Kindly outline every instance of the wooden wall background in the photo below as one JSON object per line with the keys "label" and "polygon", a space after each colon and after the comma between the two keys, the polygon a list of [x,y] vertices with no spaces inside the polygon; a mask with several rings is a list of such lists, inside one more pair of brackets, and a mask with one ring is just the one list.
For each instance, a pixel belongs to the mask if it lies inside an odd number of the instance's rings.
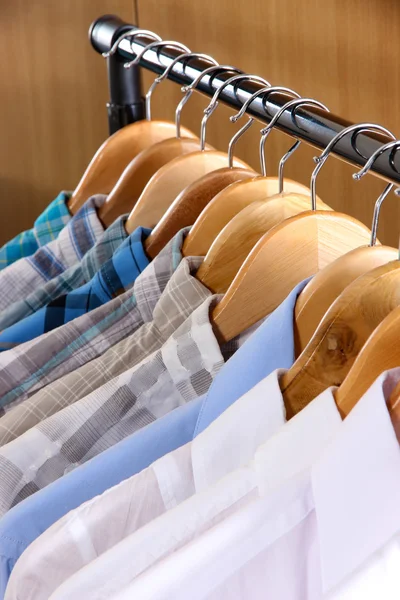
{"label": "wooden wall background", "polygon": [[[3,59],[0,64],[2,140],[0,144],[0,200],[1,206],[0,243],[30,225],[45,205],[62,189],[73,189],[94,152],[107,135],[106,101],[107,87],[105,65],[87,41],[87,31],[92,19],[109,12],[155,31],[165,38],[176,39],[199,51],[211,54],[220,62],[231,64],[265,77],[273,83],[294,88],[300,94],[316,98],[349,120],[379,122],[400,137],[400,114],[397,103],[400,91],[399,64],[400,5],[397,0],[332,0],[328,3],[317,0],[204,0],[200,3],[178,0],[70,0],[61,3],[47,0],[36,3],[25,0],[2,0],[0,4],[1,48]],[[371,176],[358,183],[351,179],[352,168],[332,158],[324,167],[318,181],[318,194],[334,208],[345,211],[370,224],[373,204],[385,184]],[[392,194],[383,206],[378,236],[386,243],[398,245],[400,205]],[[221,106],[209,123],[207,141],[223,150],[235,129],[228,119],[229,110]],[[167,82],[154,94],[153,113],[158,118],[173,118],[174,108],[181,95],[177,85]],[[286,175],[307,183],[313,167],[312,158],[316,150],[302,146],[287,165]],[[290,145],[289,138],[274,131],[269,140],[267,150],[269,174],[275,174],[279,158]],[[254,126],[239,143],[237,154],[256,168],[258,164],[258,129]],[[197,132],[206,98],[196,95],[184,109],[183,122]],[[151,74],[144,73],[145,86],[151,81]]]}

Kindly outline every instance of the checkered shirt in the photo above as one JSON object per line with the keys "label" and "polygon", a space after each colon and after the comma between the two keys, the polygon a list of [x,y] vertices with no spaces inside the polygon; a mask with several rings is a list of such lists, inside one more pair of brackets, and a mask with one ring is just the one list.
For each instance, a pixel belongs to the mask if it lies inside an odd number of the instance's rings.
{"label": "checkered shirt", "polygon": [[132,287],[135,280],[150,262],[144,250],[144,242],[151,230],[145,229],[139,227],[128,237],[111,257],[100,269],[89,282],[78,288],[60,296],[38,311],[22,320],[0,333],[0,353],[24,342],[31,340],[99,307]]}
{"label": "checkered shirt", "polygon": [[41,247],[30,257],[20,259],[0,272],[0,311],[4,310],[13,303],[28,295],[37,287],[57,276],[71,266],[79,262],[86,253],[104,233],[104,228],[97,215],[97,209],[104,203],[105,195],[100,196],[92,196],[74,216],[60,233],[56,239]]}
{"label": "checkered shirt", "polygon": [[219,297],[212,296],[196,309],[159,350],[133,368],[110,381],[90,395],[50,417],[0,449],[0,471],[2,475],[2,484],[0,488],[0,515],[31,495],[158,418],[207,392],[215,376],[235,349],[231,342],[226,349],[221,349],[215,337],[210,320],[210,313]]}
{"label": "checkered shirt", "polygon": [[103,355],[48,385],[33,396],[6,413],[0,420],[0,446],[8,443],[53,414],[72,404],[100,387],[110,380],[131,368],[160,348],[174,332],[204,300],[212,293],[195,278],[195,274],[203,259],[190,257],[183,259],[167,285],[154,310],[152,322],[143,324],[135,333],[111,348]]}
{"label": "checkered shirt", "polygon": [[181,249],[189,227],[177,233],[167,245],[135,281],[133,288],[102,306],[46,334],[0,354],[0,407],[6,410],[11,408],[55,380],[98,357],[111,347],[138,329],[143,323],[152,321],[154,308],[167,284],[182,259]]}
{"label": "checkered shirt", "polygon": [[67,192],[61,192],[57,197],[44,211],[36,220],[32,229],[24,231],[5,244],[0,249],[0,270],[20,259],[34,254],[39,247],[43,246],[56,239],[59,233],[70,220],[71,216],[67,204],[71,194]]}
{"label": "checkered shirt", "polygon": [[104,263],[111,258],[113,254],[125,240],[128,236],[125,229],[126,215],[119,218],[108,228],[100,239],[85,255],[81,261],[34,291],[25,298],[12,304],[9,308],[0,313],[0,331],[4,330],[39,310],[57,298],[79,287],[92,279]]}

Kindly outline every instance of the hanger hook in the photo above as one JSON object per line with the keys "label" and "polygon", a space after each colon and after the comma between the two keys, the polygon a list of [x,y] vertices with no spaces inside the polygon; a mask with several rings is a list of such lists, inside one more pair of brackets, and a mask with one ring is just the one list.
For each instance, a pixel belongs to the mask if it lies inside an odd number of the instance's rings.
{"label": "hanger hook", "polygon": [[[400,140],[395,140],[384,145],[374,152],[361,170],[353,174],[353,179],[359,180],[367,174],[378,157],[388,150],[392,150],[391,155],[395,154],[400,145]],[[381,206],[384,200],[394,187],[394,183],[388,183],[380,195],[375,204],[374,207],[373,217],[371,229],[371,237],[370,246],[375,246],[376,244],[378,225]]]}
{"label": "hanger hook", "polygon": [[[249,117],[248,121],[234,134],[229,143],[228,148],[228,165],[231,169],[233,166],[234,149],[238,141],[244,133],[248,131],[252,125],[255,119],[253,117]],[[267,81],[267,85],[259,90],[249,98],[246,102],[247,106],[250,104],[256,95],[260,95],[260,93],[263,93],[271,88],[271,84]],[[238,119],[231,116],[230,118],[231,122],[236,122]]]}
{"label": "hanger hook", "polygon": [[[311,98],[300,98],[298,97],[289,101],[279,110],[277,112],[266,127],[261,130],[260,157],[261,159],[261,148],[263,148],[263,160],[262,165],[265,165],[265,172],[266,172],[265,149],[265,143],[268,136],[282,115],[287,109],[291,109],[291,116],[294,121],[296,111],[299,107],[303,107],[307,105],[319,107],[329,112],[329,109],[322,103]],[[278,170],[279,193],[283,193],[283,176],[284,166],[289,157],[295,152],[302,142],[298,139],[294,144],[285,154],[280,160]]]}
{"label": "hanger hook", "polygon": [[104,58],[109,58],[115,54],[121,41],[122,41],[128,37],[132,37],[131,44],[135,37],[140,36],[144,36],[152,38],[150,39],[161,41],[161,37],[149,30],[133,28],[127,31],[126,31],[120,35],[111,47],[109,51],[101,53]]}
{"label": "hanger hook", "polygon": [[[201,58],[211,63],[215,66],[218,66],[218,62],[211,56],[197,52],[189,52],[185,54],[182,54],[173,60],[163,74],[156,78],[157,83],[159,83],[168,77],[168,76],[178,61],[188,59],[187,63],[193,58]],[[190,88],[177,106],[175,112],[175,116],[176,136],[179,140],[181,136],[181,115],[182,109],[193,93],[193,89],[188,86],[183,86]],[[199,81],[207,69],[204,70],[190,85]],[[183,72],[185,72],[186,66],[186,61],[183,67]]]}
{"label": "hanger hook", "polygon": [[221,93],[227,86],[236,82],[245,80],[249,80],[262,83],[267,86],[270,85],[268,81],[263,78],[256,75],[239,74],[230,78],[221,84],[214,94],[209,105],[204,109],[204,115],[201,123],[201,127],[200,144],[201,150],[204,150],[205,146],[206,128],[208,120],[219,104],[218,99]]}
{"label": "hanger hook", "polygon": [[[157,41],[150,44],[143,48],[131,62],[124,64],[124,68],[130,68],[131,66],[139,64],[140,60],[148,50],[157,48],[157,59],[160,64],[162,64],[159,56],[159,52],[162,47],[169,46],[183,51],[187,54],[191,50],[184,45],[177,42],[171,41]],[[146,94],[145,99],[145,103],[146,119],[150,121],[151,119],[151,100],[152,94],[155,88],[160,81],[158,76],[153,82],[150,87]],[[169,70],[167,66],[165,70]],[[178,59],[181,57],[179,55]]]}
{"label": "hanger hook", "polygon": [[344,137],[351,132],[356,139],[360,133],[364,131],[376,131],[385,134],[395,140],[395,136],[387,129],[380,125],[366,122],[356,125],[352,125],[344,129],[335,136],[331,140],[319,157],[314,157],[314,160],[317,164],[311,176],[311,182],[310,186],[311,190],[311,210],[316,210],[316,181],[318,173],[327,159],[334,146]]}
{"label": "hanger hook", "polygon": [[[185,92],[185,95],[180,102],[177,107],[175,114],[175,120],[177,133],[177,137],[180,138],[180,130],[181,112],[184,106],[187,102],[203,76],[220,70],[225,71],[240,71],[234,67],[227,65],[220,65],[217,63],[216,65],[211,67],[207,68],[199,74],[197,78],[190,84],[182,87],[181,91]],[[210,81],[212,81],[213,77],[210,77]]]}

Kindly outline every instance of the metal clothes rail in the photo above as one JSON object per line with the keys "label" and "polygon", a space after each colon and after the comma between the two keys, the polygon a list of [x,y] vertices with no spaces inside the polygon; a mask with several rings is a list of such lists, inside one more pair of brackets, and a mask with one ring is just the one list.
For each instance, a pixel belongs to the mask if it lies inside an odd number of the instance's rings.
{"label": "metal clothes rail", "polygon": [[[109,111],[110,131],[114,131],[126,124],[144,117],[138,68],[124,69],[122,63],[132,60],[147,45],[154,41],[138,35],[136,38],[127,38],[122,40],[115,55],[107,59],[108,63],[110,95]],[[277,129],[322,151],[336,135],[351,123],[338,116],[313,107],[297,109],[295,119],[290,110],[285,111],[276,125]],[[331,155],[356,166],[364,166],[366,162],[378,148],[391,140],[383,135],[367,132],[356,136],[346,135],[334,146]],[[108,51],[121,34],[135,27],[124,22],[114,15],[105,15],[96,20],[91,26],[89,33],[90,40],[95,50],[100,53]],[[288,96],[274,93],[265,101],[261,95],[251,103],[247,113],[262,123],[267,124],[288,100]],[[237,109],[253,94],[262,87],[262,84],[248,80],[229,85],[221,92],[218,101]],[[210,63],[202,59],[194,58],[177,62],[169,74],[169,79],[181,85],[190,84],[201,72],[210,67]],[[160,75],[182,51],[167,46],[146,52],[140,62],[140,66]],[[400,151],[389,160],[389,152],[385,152],[375,162],[369,172],[387,181],[400,184]],[[216,74],[205,75],[200,81],[196,90],[209,97],[234,73],[224,71]]]}

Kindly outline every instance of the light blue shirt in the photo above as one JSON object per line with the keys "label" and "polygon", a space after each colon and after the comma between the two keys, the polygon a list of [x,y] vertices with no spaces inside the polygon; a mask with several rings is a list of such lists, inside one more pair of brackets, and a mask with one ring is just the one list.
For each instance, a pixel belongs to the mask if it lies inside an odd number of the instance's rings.
{"label": "light blue shirt", "polygon": [[5,590],[11,571],[22,552],[42,533],[65,514],[113,486],[141,471],[159,458],[189,442],[241,396],[277,368],[289,368],[294,362],[294,343],[293,324],[295,301],[308,280],[297,286],[284,301],[229,360],[217,376],[206,395],[179,408],[157,420],[25,500],[8,512],[0,521],[0,599],[4,596]]}

